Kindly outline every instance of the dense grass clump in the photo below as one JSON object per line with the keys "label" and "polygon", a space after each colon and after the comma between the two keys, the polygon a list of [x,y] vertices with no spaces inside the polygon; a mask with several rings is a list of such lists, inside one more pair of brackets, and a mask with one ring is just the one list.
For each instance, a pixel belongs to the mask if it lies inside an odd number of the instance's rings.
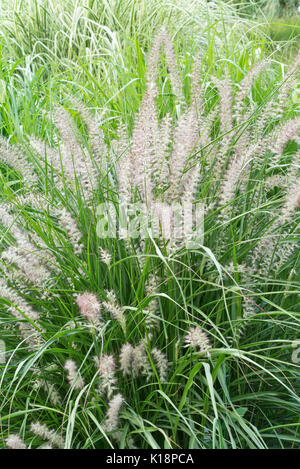
{"label": "dense grass clump", "polygon": [[[41,65],[42,49],[26,68],[17,68],[18,46],[12,45],[14,56],[2,55],[3,85],[1,115],[0,166],[1,176],[0,229],[1,262],[0,299],[1,342],[0,411],[2,446],[10,448],[64,448],[71,449],[140,448],[242,448],[291,448],[299,446],[299,210],[300,203],[299,154],[299,103],[297,90],[300,58],[296,53],[290,68],[280,67],[272,58],[264,59],[263,42],[249,53],[236,39],[230,8],[220,22],[232,32],[234,48],[224,47],[224,58],[215,58],[217,42],[190,46],[184,36],[176,33],[173,41],[166,26],[157,26],[146,56],[135,32],[134,54],[110,54],[108,62],[87,70],[88,57],[69,58],[77,67],[69,77],[60,75],[66,70],[67,48],[54,49],[52,44],[45,68]],[[121,42],[129,47],[130,30],[120,32],[124,18],[118,25]],[[193,222],[185,232],[182,214]],[[26,33],[16,21],[15,26],[21,35]],[[16,89],[24,90],[18,103]],[[45,41],[37,41],[37,47],[45,48]],[[40,34],[40,22],[33,21]],[[122,12],[113,19],[117,24]]]}

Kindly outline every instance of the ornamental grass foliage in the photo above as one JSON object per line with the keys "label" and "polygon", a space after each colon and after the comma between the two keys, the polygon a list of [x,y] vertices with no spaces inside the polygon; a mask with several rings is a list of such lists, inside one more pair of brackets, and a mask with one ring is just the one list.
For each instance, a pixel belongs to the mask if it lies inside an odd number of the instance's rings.
{"label": "ornamental grass foliage", "polygon": [[[6,345],[6,361],[1,366],[1,429],[4,447],[15,449],[56,448],[92,449],[117,448],[244,448],[291,447],[299,443],[299,365],[291,360],[293,342],[298,338],[299,318],[297,312],[300,185],[299,172],[299,138],[300,120],[289,98],[298,78],[300,55],[296,56],[282,83],[272,87],[258,106],[252,95],[256,84],[272,64],[267,60],[257,63],[239,83],[233,83],[225,69],[223,79],[210,78],[200,55],[196,57],[190,79],[191,99],[186,99],[177,57],[167,29],[163,26],[158,30],[147,56],[146,88],[131,131],[120,121],[114,140],[105,140],[97,117],[79,97],[69,96],[64,106],[57,103],[44,117],[55,126],[51,144],[29,135],[22,144],[12,145],[3,137],[0,142],[0,162],[15,173],[15,182],[2,194],[0,206],[1,258],[0,303],[2,338]],[[127,232],[101,238],[98,230],[99,204],[110,204],[118,218],[124,215],[127,221],[135,221],[137,203],[148,215],[157,206],[158,233],[132,237]],[[174,206],[186,206],[189,217],[196,209],[201,218],[189,234],[194,240],[189,245],[184,231],[174,234]],[[167,70],[173,112],[162,114],[160,104],[163,94],[160,69],[163,65]],[[100,218],[109,224],[109,212]]]}

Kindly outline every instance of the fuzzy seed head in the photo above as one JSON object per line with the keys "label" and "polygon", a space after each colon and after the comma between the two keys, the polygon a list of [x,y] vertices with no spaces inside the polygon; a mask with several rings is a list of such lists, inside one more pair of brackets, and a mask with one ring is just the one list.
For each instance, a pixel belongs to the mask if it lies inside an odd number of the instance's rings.
{"label": "fuzzy seed head", "polygon": [[68,380],[71,387],[72,387],[76,390],[81,390],[84,386],[84,382],[78,371],[76,363],[72,360],[70,359],[65,362],[65,363],[64,367],[67,372],[68,376]]}
{"label": "fuzzy seed head", "polygon": [[80,314],[87,318],[90,322],[95,322],[97,318],[97,315],[99,315],[101,308],[101,306],[95,294],[89,293],[90,292],[86,292],[78,296],[77,301],[77,306],[78,304],[80,310]]}
{"label": "fuzzy seed head", "polygon": [[23,449],[21,450],[27,449],[27,446],[19,436],[14,434],[11,434],[6,440],[7,447],[11,449]]}
{"label": "fuzzy seed head", "polygon": [[111,373],[115,371],[115,366],[114,357],[111,355],[104,355],[100,358],[99,365],[99,372],[100,376],[106,375]]}
{"label": "fuzzy seed head", "polygon": [[118,428],[119,422],[119,415],[121,407],[124,401],[124,400],[123,396],[119,393],[113,397],[109,403],[109,406],[106,417],[105,426],[106,430],[110,432],[114,431]]}
{"label": "fuzzy seed head", "polygon": [[194,327],[191,327],[188,332],[185,339],[186,347],[198,348],[201,352],[206,353],[210,348],[211,350],[211,345],[209,340],[205,332],[198,326]]}
{"label": "fuzzy seed head", "polygon": [[132,369],[132,365],[134,357],[134,349],[132,345],[128,343],[127,343],[122,346],[119,359],[120,363],[120,367],[122,372],[124,376],[126,375],[130,375]]}

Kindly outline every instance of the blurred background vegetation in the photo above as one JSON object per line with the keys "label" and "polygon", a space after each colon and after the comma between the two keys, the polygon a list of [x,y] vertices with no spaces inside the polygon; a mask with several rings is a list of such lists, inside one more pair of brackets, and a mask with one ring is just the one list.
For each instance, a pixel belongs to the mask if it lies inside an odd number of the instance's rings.
{"label": "blurred background vegetation", "polygon": [[293,49],[299,48],[300,30],[300,0],[229,0],[228,3],[234,4],[239,12],[242,16],[249,16],[265,23],[264,28],[266,34],[276,43],[280,45],[280,43],[289,42]]}
{"label": "blurred background vegetation", "polygon": [[[70,102],[70,95],[81,100],[98,116],[108,145],[115,138],[120,120],[130,130],[145,89],[145,73],[147,52],[158,26],[165,23],[171,35],[187,102],[191,102],[191,74],[194,61],[201,56],[201,80],[207,116],[217,101],[214,79],[230,78],[235,96],[245,76],[258,62],[267,59],[270,66],[255,81],[247,98],[252,120],[258,119],[286,77],[287,69],[299,48],[299,2],[269,0],[0,0],[0,133],[15,144],[27,136],[38,137],[48,143],[54,143],[55,130],[50,117],[53,104],[62,103],[79,126],[80,134],[87,143],[86,128]],[[150,427],[158,421],[167,435],[179,431],[179,441],[191,449],[199,447],[299,447],[299,371],[291,360],[293,343],[298,337],[299,285],[294,277],[300,254],[290,255],[285,265],[265,278],[260,274],[243,283],[236,268],[260,240],[267,239],[281,199],[281,188],[264,191],[264,178],[286,174],[286,166],[297,149],[289,145],[280,166],[276,160],[273,168],[267,160],[249,181],[249,189],[236,197],[239,208],[229,224],[219,220],[219,208],[207,217],[208,247],[212,254],[209,265],[204,257],[187,259],[185,263],[198,269],[196,273],[180,264],[179,283],[171,270],[162,284],[163,292],[161,307],[166,324],[159,338],[160,351],[168,349],[171,359],[179,357],[177,336],[182,335],[177,320],[181,313],[182,297],[187,304],[190,317],[208,318],[213,335],[235,335],[238,349],[225,356],[222,348],[211,377],[190,365],[189,352],[174,373],[175,388],[169,388],[165,395],[155,382],[150,392],[144,382],[135,389],[130,379],[123,387],[132,407],[123,415],[125,432],[133,430],[145,438],[145,445],[157,448],[154,432],[159,431],[159,443],[165,433],[158,427]],[[87,408],[69,393],[62,425],[60,418],[62,411],[45,407],[45,395],[34,392],[31,368],[22,355],[16,369],[7,367],[5,375],[5,394],[1,388],[0,410],[6,431],[24,434],[28,418],[39,413],[41,421],[56,429],[66,427],[67,444],[84,445],[102,445],[92,412],[86,425]],[[156,264],[149,261],[141,276],[134,263],[134,258],[113,242],[108,247],[116,260],[113,275],[106,275],[106,267],[94,253],[98,252],[97,236],[91,234],[90,217],[79,198],[74,203],[74,212],[80,222],[88,250],[88,280],[80,277],[75,289],[79,292],[89,289],[103,295],[108,287],[120,292],[121,305],[145,305],[144,284],[151,271],[164,272],[158,255]],[[53,357],[61,366],[68,355],[85,364],[85,354],[92,352],[89,334],[58,333],[51,352],[43,354],[41,362],[46,375]],[[57,284],[63,293],[51,305],[30,291],[32,303],[47,312],[45,324],[52,339],[69,318],[76,317],[77,311],[65,281]],[[165,60],[162,56],[159,79],[160,89],[158,104],[160,116],[177,112]],[[11,200],[23,189],[16,173],[5,165],[0,166],[0,199]],[[46,212],[45,219],[37,211],[25,208],[26,225],[51,242],[53,221]],[[259,310],[251,325],[239,320],[241,311],[240,288],[256,299]],[[286,99],[284,112],[274,118],[285,122],[300,113],[299,79],[293,94]],[[84,263],[65,248],[60,271],[76,273]],[[226,286],[214,267],[216,258],[235,275],[226,276]],[[122,339],[109,331],[113,339],[105,342],[109,354]],[[50,379],[67,395],[61,375],[54,372]],[[207,197],[210,181],[205,168],[201,197]],[[294,244],[297,235],[294,221],[290,236],[281,243]],[[18,344],[14,330],[8,340],[13,351]],[[59,200],[65,202],[64,195],[54,190],[54,205]],[[51,183],[45,178],[40,185],[50,194]],[[213,139],[217,134],[220,118],[212,130]],[[201,443],[197,442],[194,435],[201,428]],[[234,141],[239,142],[241,134],[237,128]],[[161,443],[170,448],[169,436]],[[134,287],[134,301],[127,296]],[[74,197],[67,193],[66,206]],[[80,346],[77,350],[72,344],[78,340]],[[96,418],[102,418],[104,405]],[[238,328],[247,324],[246,332]],[[171,327],[169,338],[164,333]],[[172,292],[168,300],[164,292]],[[12,319],[5,315],[5,324]],[[236,320],[237,334],[232,325]],[[50,244],[53,253],[58,248]],[[105,198],[100,192],[97,199]]]}

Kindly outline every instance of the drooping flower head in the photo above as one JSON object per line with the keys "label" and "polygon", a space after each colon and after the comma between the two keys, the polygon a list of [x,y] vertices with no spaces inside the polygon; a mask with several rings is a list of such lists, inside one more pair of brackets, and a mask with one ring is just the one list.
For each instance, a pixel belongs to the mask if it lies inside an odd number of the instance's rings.
{"label": "drooping flower head", "polygon": [[206,334],[201,328],[200,326],[195,326],[197,327],[191,327],[188,332],[185,339],[186,347],[198,348],[201,352],[205,353],[207,352],[212,348],[209,340]]}

